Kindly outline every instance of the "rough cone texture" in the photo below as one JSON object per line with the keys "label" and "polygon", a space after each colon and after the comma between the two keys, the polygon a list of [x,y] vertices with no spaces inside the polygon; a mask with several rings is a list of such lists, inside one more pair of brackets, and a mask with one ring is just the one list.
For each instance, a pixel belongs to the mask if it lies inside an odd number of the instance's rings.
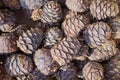
{"label": "rough cone texture", "polygon": [[66,20],[62,23],[62,27],[66,35],[66,36],[71,37],[78,37],[79,36],[79,32],[84,29],[89,22],[89,20],[86,15],[78,15],[73,17],[72,17],[68,19],[64,19]]}
{"label": "rough cone texture", "polygon": [[66,6],[71,10],[77,12],[83,12],[87,11],[89,7],[89,2],[92,0],[66,0]]}
{"label": "rough cone texture", "polygon": [[6,62],[5,66],[8,73],[13,76],[18,76],[25,75],[32,71],[33,65],[32,60],[27,56],[19,54],[15,54],[11,55],[9,58],[8,56]]}
{"label": "rough cone texture", "polygon": [[88,57],[90,60],[101,61],[107,60],[113,56],[117,53],[117,49],[114,41],[108,41],[105,43],[101,45],[103,46],[98,46],[97,48],[93,49],[93,50],[92,54]]}
{"label": "rough cone texture", "polygon": [[103,80],[104,78],[103,69],[102,65],[96,62],[89,62],[84,66],[83,71],[83,75],[85,79],[86,80]]}
{"label": "rough cone texture", "polygon": [[76,67],[75,67],[72,65],[65,65],[64,67],[63,65],[57,73],[57,80],[78,80]]}
{"label": "rough cone texture", "polygon": [[29,10],[33,10],[41,7],[48,1],[46,0],[20,0],[20,3],[22,7]]}
{"label": "rough cone texture", "polygon": [[15,20],[16,20],[14,15],[13,12],[11,12],[7,10],[3,10],[3,12],[1,9],[0,14],[0,30],[3,32],[9,32],[15,28]]}
{"label": "rough cone texture", "polygon": [[17,51],[18,50],[17,46],[16,39],[15,35],[11,33],[4,33],[6,34],[3,33],[0,37],[0,47],[1,45],[0,50],[0,55],[8,54],[9,53],[13,53]]}
{"label": "rough cone texture", "polygon": [[39,49],[35,52],[34,59],[35,64],[42,74],[43,72],[44,75],[48,75],[51,74],[51,73],[56,71],[59,66],[58,65],[53,59],[51,55],[50,54],[49,50],[43,49]]}
{"label": "rough cone texture", "polygon": [[58,27],[54,27],[52,28],[51,28],[46,31],[45,38],[45,42],[44,46],[50,48],[59,42],[62,38],[62,32]]}
{"label": "rough cone texture", "polygon": [[111,34],[111,29],[110,28],[106,23],[102,22],[97,22],[95,23],[94,23],[88,26],[84,32],[84,36],[87,43],[91,48],[98,46],[104,43],[110,38]]}
{"label": "rough cone texture", "polygon": [[112,29],[112,37],[115,39],[120,39],[120,17],[118,17],[116,18],[111,20],[109,23]]}
{"label": "rough cone texture", "polygon": [[42,38],[42,31],[40,29],[36,28],[30,28],[32,29],[25,31],[27,32],[23,32],[23,33],[19,38],[17,42],[17,45],[20,49],[21,50],[26,53],[28,54],[32,54],[39,46],[41,44]]}
{"label": "rough cone texture", "polygon": [[119,8],[117,4],[113,2],[105,0],[93,0],[90,6],[90,10],[93,17],[93,18],[97,18],[99,20],[104,19],[108,17],[112,17],[116,16],[119,12]]}
{"label": "rough cone texture", "polygon": [[55,61],[56,60],[60,66],[64,65],[68,63],[72,60],[73,60],[73,59],[78,52],[79,52],[81,45],[77,39],[78,38],[67,37],[69,38],[65,38],[51,49],[51,54]]}
{"label": "rough cone texture", "polygon": [[60,4],[59,4],[55,1],[51,1],[47,3],[43,8],[41,15],[41,21],[44,23],[50,24],[55,23],[61,20],[62,16],[62,12]]}
{"label": "rough cone texture", "polygon": [[104,65],[105,75],[105,80],[119,80],[120,78],[120,53],[118,54],[113,58],[110,59],[107,64]]}

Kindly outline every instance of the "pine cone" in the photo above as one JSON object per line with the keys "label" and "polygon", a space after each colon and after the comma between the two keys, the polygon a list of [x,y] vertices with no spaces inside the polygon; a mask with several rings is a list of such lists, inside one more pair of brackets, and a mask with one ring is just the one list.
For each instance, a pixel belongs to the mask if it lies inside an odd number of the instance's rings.
{"label": "pine cone", "polygon": [[111,29],[110,28],[106,23],[102,22],[95,22],[97,23],[93,23],[93,24],[88,26],[84,32],[84,36],[87,43],[91,48],[96,47],[104,43],[110,38],[111,34]]}
{"label": "pine cone", "polygon": [[103,70],[104,72],[102,65],[96,62],[89,62],[84,66],[83,71],[83,75],[85,79],[86,80],[103,80],[104,78]]}
{"label": "pine cone", "polygon": [[48,2],[46,1],[48,0],[20,0],[20,3],[22,7],[28,10],[33,10],[41,7]]}
{"label": "pine cone", "polygon": [[51,54],[55,61],[56,60],[60,66],[64,65],[68,63],[72,60],[73,60],[73,59],[78,52],[79,52],[81,45],[77,39],[78,38],[67,37],[69,38],[65,38],[56,45],[51,49]]}
{"label": "pine cone", "polygon": [[0,55],[2,55],[16,52],[18,50],[17,46],[16,39],[15,35],[11,33],[3,33],[0,37],[0,47],[1,45],[0,50]]}
{"label": "pine cone", "polygon": [[40,17],[42,22],[48,24],[56,23],[57,22],[61,20],[62,16],[62,12],[60,4],[59,4],[55,1],[51,1],[47,3],[43,8],[41,15],[41,17]]}
{"label": "pine cone", "polygon": [[117,49],[115,44],[114,41],[108,41],[105,43],[101,45],[103,46],[98,46],[97,48],[93,49],[93,50],[92,54],[88,57],[90,60],[101,61],[107,60],[113,56],[117,53]]}
{"label": "pine cone", "polygon": [[19,0],[3,0],[6,7],[7,7],[13,10],[20,9],[20,5]]}
{"label": "pine cone", "polygon": [[43,49],[38,49],[35,54],[34,56],[34,60],[35,64],[37,67],[41,72],[42,73],[45,75],[48,75],[54,72],[58,69],[59,66],[58,65],[53,59],[50,54],[49,50]]}
{"label": "pine cone", "polygon": [[52,48],[50,47],[52,47],[59,42],[62,38],[62,34],[61,30],[57,27],[52,27],[54,28],[51,28],[46,31],[45,38],[45,42],[44,47]]}
{"label": "pine cone", "polygon": [[22,51],[28,54],[32,54],[39,46],[41,44],[42,38],[42,31],[40,29],[36,28],[30,28],[32,29],[25,31],[27,32],[22,32],[24,33],[20,36],[18,42],[17,40],[17,45],[20,49]]}
{"label": "pine cone", "polygon": [[84,12],[88,10],[89,8],[89,7],[91,0],[66,0],[66,6],[71,10],[77,12]]}
{"label": "pine cone", "polygon": [[7,10],[1,10],[0,13],[0,30],[3,32],[9,32],[15,28],[15,17],[13,13]]}
{"label": "pine cone", "polygon": [[116,17],[118,18],[113,19],[110,21],[109,22],[110,25],[112,30],[112,37],[115,39],[120,39],[120,17]]}
{"label": "pine cone", "polygon": [[107,64],[104,65],[104,66],[105,70],[104,68],[105,72],[105,80],[119,80],[120,78],[120,54],[117,54],[117,55],[109,60]]}
{"label": "pine cone", "polygon": [[89,22],[89,18],[88,20],[87,16],[83,15],[78,15],[71,18],[67,19],[64,19],[66,20],[62,23],[62,27],[66,35],[66,36],[71,37],[78,37],[79,36],[79,32],[84,29]]}
{"label": "pine cone", "polygon": [[77,70],[75,66],[74,68],[74,66],[69,64],[69,65],[62,66],[59,71],[58,71],[56,76],[58,77],[56,77],[57,79],[58,80],[78,80],[77,74]]}
{"label": "pine cone", "polygon": [[93,0],[90,6],[90,10],[93,17],[98,19],[99,20],[104,19],[108,17],[112,17],[116,16],[119,12],[119,8],[117,4],[116,3],[105,0]]}
{"label": "pine cone", "polygon": [[5,66],[8,73],[13,76],[20,76],[25,75],[32,71],[33,67],[33,64],[31,58],[27,56],[19,54],[14,54],[9,57],[7,57],[7,58]]}

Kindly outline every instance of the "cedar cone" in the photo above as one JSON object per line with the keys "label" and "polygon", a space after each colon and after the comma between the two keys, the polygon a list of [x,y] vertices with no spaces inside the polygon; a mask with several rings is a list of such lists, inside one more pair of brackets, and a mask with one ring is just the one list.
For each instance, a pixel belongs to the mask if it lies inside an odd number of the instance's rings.
{"label": "cedar cone", "polygon": [[103,75],[104,71],[102,65],[96,62],[89,62],[84,66],[83,71],[83,75],[85,79],[86,80],[103,80],[104,78],[104,73]]}
{"label": "cedar cone", "polygon": [[73,60],[73,59],[78,53],[80,49],[81,45],[79,41],[78,42],[77,38],[67,37],[69,38],[65,38],[62,40],[51,49],[51,51],[50,51],[53,58],[53,59],[57,61],[60,66],[64,65],[68,63],[72,60]]}
{"label": "cedar cone", "polygon": [[22,51],[28,54],[32,54],[39,46],[41,44],[42,38],[42,31],[40,29],[36,28],[30,28],[32,29],[25,31],[27,32],[23,32],[23,33],[20,37],[19,35],[19,39],[17,41],[17,45],[20,49]]}
{"label": "cedar cone", "polygon": [[62,16],[62,10],[60,4],[55,1],[49,1],[43,8],[42,12],[40,17],[42,22],[48,24],[53,25],[51,24],[56,23],[61,20]]}
{"label": "cedar cone", "polygon": [[111,33],[111,29],[106,23],[102,22],[98,22],[94,23],[88,26],[84,32],[84,36],[87,43],[91,48],[96,47],[103,44],[104,43],[109,39],[110,39]]}
{"label": "cedar cone", "polygon": [[8,73],[13,76],[20,76],[25,75],[32,71],[33,67],[33,64],[31,58],[27,56],[20,54],[15,54],[11,55],[9,58],[8,56],[6,62],[5,66]]}
{"label": "cedar cone", "polygon": [[86,15],[78,15],[73,17],[72,17],[68,19],[64,19],[66,20],[62,23],[62,27],[67,37],[78,37],[79,35],[79,31],[80,33],[82,29],[83,30],[89,22],[89,20]]}
{"label": "cedar cone", "polygon": [[62,32],[58,27],[55,27],[48,29],[45,34],[45,42],[44,47],[46,47],[50,48],[54,46],[56,44],[62,39]]}
{"label": "cedar cone", "polygon": [[99,20],[104,19],[108,17],[115,17],[119,12],[119,8],[117,4],[116,3],[105,0],[93,0],[90,6],[91,16],[92,14],[93,18],[97,18]]}
{"label": "cedar cone", "polygon": [[54,72],[58,69],[59,65],[55,62],[50,54],[49,50],[43,49],[39,49],[35,52],[34,59],[35,64],[42,74],[43,73],[45,75],[49,75]]}

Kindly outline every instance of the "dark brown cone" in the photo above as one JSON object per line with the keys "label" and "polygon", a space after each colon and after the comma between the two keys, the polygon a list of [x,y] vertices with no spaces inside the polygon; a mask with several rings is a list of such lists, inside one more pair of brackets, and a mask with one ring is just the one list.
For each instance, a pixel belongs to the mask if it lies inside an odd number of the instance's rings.
{"label": "dark brown cone", "polygon": [[79,52],[81,46],[80,42],[76,39],[78,38],[67,37],[69,38],[65,38],[52,48],[51,51],[50,51],[53,58],[53,59],[57,61],[60,66],[64,65],[68,63],[72,60],[73,60],[73,59],[78,52]]}
{"label": "dark brown cone", "polygon": [[74,66],[69,64],[69,65],[62,66],[58,72],[57,72],[56,76],[57,80],[78,80],[77,74],[77,70],[75,66],[74,68]]}
{"label": "dark brown cone", "polygon": [[34,59],[35,65],[37,66],[38,70],[41,70],[39,71],[45,75],[49,75],[53,73],[53,72],[57,72],[56,71],[59,67],[59,65],[55,62],[50,54],[49,50],[43,49],[39,49],[35,52]]}
{"label": "dark brown cone", "polygon": [[118,54],[114,57],[109,60],[108,63],[107,62],[104,66],[105,74],[105,80],[119,80],[120,78],[120,53]]}
{"label": "dark brown cone", "polygon": [[89,62],[84,66],[83,71],[83,75],[85,79],[86,80],[103,80],[104,78],[104,73],[103,75],[104,71],[102,65],[96,62]]}
{"label": "dark brown cone", "polygon": [[67,37],[78,37],[79,36],[79,32],[84,29],[89,22],[89,20],[86,15],[78,15],[73,17],[72,17],[68,19],[64,19],[66,20],[62,23],[62,27]]}
{"label": "dark brown cone", "polygon": [[9,58],[8,56],[6,62],[5,66],[8,73],[13,76],[20,76],[25,75],[32,71],[33,67],[33,63],[30,57],[24,55],[18,54],[15,54],[11,55]]}
{"label": "dark brown cone", "polygon": [[105,0],[93,0],[90,6],[91,16],[92,14],[93,18],[97,18],[98,20],[105,19],[108,17],[115,17],[119,12],[119,8],[117,4],[113,2]]}
{"label": "dark brown cone", "polygon": [[86,41],[88,45],[92,48],[102,45],[104,43],[109,39],[110,39],[111,35],[111,30],[110,26],[103,22],[98,22],[94,23],[88,26],[84,32],[84,36]]}
{"label": "dark brown cone", "polygon": [[25,31],[27,32],[23,32],[23,33],[19,38],[17,42],[17,46],[21,49],[20,50],[28,54],[32,54],[39,46],[41,43],[42,39],[42,35],[43,35],[41,30],[37,28],[30,28],[32,29]]}
{"label": "dark brown cone", "polygon": [[16,20],[13,12],[6,10],[1,10],[0,13],[0,30],[3,32],[11,32],[11,29],[12,31],[15,27],[15,20]]}
{"label": "dark brown cone", "polygon": [[114,41],[108,41],[105,43],[101,45],[103,46],[99,46],[94,49],[93,50],[92,54],[88,57],[90,60],[98,61],[102,61],[107,60],[113,56],[117,53],[117,49]]}
{"label": "dark brown cone", "polygon": [[13,53],[17,51],[18,50],[16,40],[17,39],[14,34],[10,33],[3,33],[0,37],[0,47],[1,45],[0,50],[0,55],[3,55]]}
{"label": "dark brown cone", "polygon": [[45,34],[45,42],[44,47],[49,48],[51,48],[61,40],[63,36],[62,37],[62,32],[58,27],[55,27],[48,29]]}
{"label": "dark brown cone", "polygon": [[89,8],[89,7],[91,0],[66,0],[66,6],[71,10],[77,12],[84,12],[88,10]]}
{"label": "dark brown cone", "polygon": [[9,9],[15,10],[20,8],[20,5],[19,0],[3,0],[6,7],[11,8]]}
{"label": "dark brown cone", "polygon": [[40,17],[42,22],[48,24],[53,25],[51,24],[56,23],[60,21],[62,17],[62,12],[60,4],[55,1],[51,1],[47,3],[43,8],[41,15],[41,17]]}

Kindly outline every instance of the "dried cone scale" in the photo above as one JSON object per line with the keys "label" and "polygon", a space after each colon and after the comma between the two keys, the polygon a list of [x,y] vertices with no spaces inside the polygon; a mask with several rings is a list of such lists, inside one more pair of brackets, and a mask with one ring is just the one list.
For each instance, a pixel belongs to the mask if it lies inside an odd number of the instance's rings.
{"label": "dried cone scale", "polygon": [[57,22],[61,20],[62,16],[62,10],[60,4],[55,1],[50,1],[45,5],[44,6],[40,17],[42,22],[48,24],[56,23]]}
{"label": "dried cone scale", "polygon": [[114,57],[109,60],[108,63],[107,62],[104,66],[105,74],[105,80],[119,80],[120,78],[120,53],[118,54]]}
{"label": "dried cone scale", "polygon": [[89,62],[84,66],[83,71],[83,75],[85,79],[86,80],[103,80],[104,78],[104,73],[103,75],[104,71],[102,65],[96,62]]}
{"label": "dried cone scale", "polygon": [[37,66],[38,70],[41,70],[39,71],[45,75],[48,75],[53,73],[54,72],[58,69],[59,65],[55,62],[50,54],[50,51],[46,49],[39,49],[35,52],[34,59],[35,65]]}
{"label": "dried cone scale", "polygon": [[0,37],[0,47],[1,45],[0,50],[0,55],[2,55],[16,52],[18,50],[16,40],[17,39],[14,34],[10,33],[3,33]]}
{"label": "dried cone scale", "polygon": [[79,15],[72,17],[68,19],[65,19],[63,23],[62,22],[62,27],[66,35],[66,36],[71,37],[78,37],[79,36],[79,32],[84,29],[89,22],[89,20],[87,16],[85,15]]}
{"label": "dried cone scale", "polygon": [[91,0],[66,0],[66,6],[71,10],[77,12],[84,12],[88,10],[89,8],[89,7]]}
{"label": "dried cone scale", "polygon": [[19,39],[17,41],[17,45],[20,49],[22,51],[28,54],[32,54],[34,51],[35,53],[35,51],[39,46],[41,44],[42,38],[42,31],[38,28],[30,28],[32,29],[25,31],[27,32],[23,32],[23,33],[20,37],[19,35]]}
{"label": "dried cone scale", "polygon": [[11,32],[11,29],[12,31],[15,27],[15,20],[16,20],[13,12],[6,10],[1,10],[0,13],[0,30],[3,32]]}
{"label": "dried cone scale", "polygon": [[94,49],[93,50],[92,54],[88,57],[90,60],[98,61],[102,61],[107,60],[113,56],[117,53],[117,49],[114,41],[107,41],[107,42],[103,44],[100,46],[99,46]]}
{"label": "dried cone scale", "polygon": [[45,3],[46,5],[47,0],[19,0],[22,7],[28,10],[32,10],[42,7]]}
{"label": "dried cone scale", "polygon": [[11,8],[9,9],[15,10],[20,8],[20,5],[19,0],[3,0],[6,7]]}
{"label": "dried cone scale", "polygon": [[32,71],[33,68],[33,64],[31,58],[27,56],[20,54],[15,54],[11,55],[9,58],[8,56],[5,64],[6,69],[9,74],[13,76],[20,76],[25,75]]}
{"label": "dried cone scale", "polygon": [[44,47],[50,48],[59,42],[62,38],[62,32],[58,27],[54,27],[52,28],[51,28],[46,31],[45,38],[45,42]]}
{"label": "dried cone scale", "polygon": [[67,37],[69,38],[65,38],[62,40],[51,49],[51,51],[50,51],[53,58],[53,59],[57,61],[60,66],[64,65],[68,63],[72,60],[73,60],[73,59],[78,52],[79,52],[81,45],[79,41],[78,42],[77,38]]}
{"label": "dried cone scale", "polygon": [[57,80],[79,80],[77,76],[77,70],[75,66],[69,64],[69,65],[62,66],[58,72],[57,72],[56,76]]}
{"label": "dried cone scale", "polygon": [[42,10],[43,9],[39,8],[32,11],[32,13],[31,18],[35,21],[40,20],[40,18]]}
{"label": "dried cone scale", "polygon": [[115,17],[119,12],[119,8],[117,4],[113,2],[105,0],[93,0],[90,6],[90,10],[91,14],[93,17],[93,18],[97,18],[99,20],[104,19],[108,17]]}
{"label": "dried cone scale", "polygon": [[110,26],[103,22],[97,22],[95,23],[94,23],[88,26],[84,32],[84,36],[87,43],[91,48],[96,47],[104,43],[109,39],[110,39],[111,35],[111,30]]}

